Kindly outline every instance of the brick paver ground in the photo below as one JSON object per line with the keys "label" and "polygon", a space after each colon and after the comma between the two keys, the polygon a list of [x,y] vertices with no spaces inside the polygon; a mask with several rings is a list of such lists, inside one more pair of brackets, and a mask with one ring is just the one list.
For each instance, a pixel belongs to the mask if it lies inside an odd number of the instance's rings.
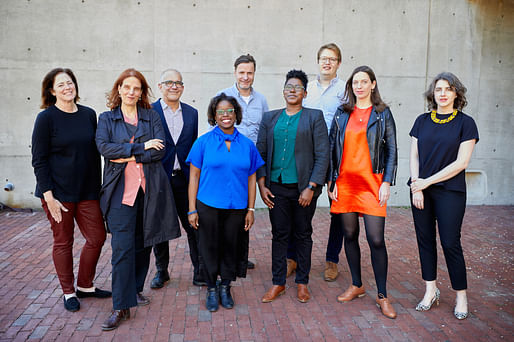
{"label": "brick paver ground", "polygon": [[[441,305],[425,313],[418,313],[413,309],[424,293],[410,208],[390,208],[386,224],[386,236],[389,258],[388,292],[398,313],[396,321],[385,318],[374,304],[376,289],[367,245],[361,232],[362,266],[363,281],[369,295],[345,304],[337,304],[336,297],[351,283],[345,256],[341,254],[340,275],[336,282],[325,282],[322,277],[329,218],[328,208],[318,208],[314,221],[312,267],[309,287],[313,298],[308,304],[297,302],[294,279],[288,279],[289,288],[284,296],[269,304],[260,303],[260,298],[271,284],[271,234],[266,210],[258,210],[250,242],[250,258],[258,263],[256,269],[249,271],[247,278],[234,282],[233,293],[236,304],[233,310],[222,309],[212,315],[204,307],[206,289],[193,286],[186,237],[179,238],[170,244],[172,280],[161,290],[150,290],[149,283],[155,271],[153,259],[145,291],[152,301],[150,305],[132,310],[132,317],[113,332],[102,332],[100,327],[111,307],[111,300],[83,299],[80,312],[70,313],[64,310],[62,295],[51,258],[52,235],[43,213],[0,212],[0,341],[22,340],[101,341],[323,341],[351,340],[362,341],[468,341],[514,340],[513,274],[514,206],[472,206],[467,209],[463,230],[463,243],[468,271],[470,318],[460,322],[453,317],[454,296],[440,249],[438,286],[441,291]],[[98,287],[111,289],[110,243],[108,239],[99,262],[95,283]],[[74,254],[76,266],[83,238],[77,232]]]}

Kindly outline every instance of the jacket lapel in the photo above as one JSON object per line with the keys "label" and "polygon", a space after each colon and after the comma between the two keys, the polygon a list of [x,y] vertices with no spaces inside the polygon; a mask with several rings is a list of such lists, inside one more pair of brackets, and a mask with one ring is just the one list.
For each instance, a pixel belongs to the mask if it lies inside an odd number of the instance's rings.
{"label": "jacket lapel", "polygon": [[367,126],[367,130],[369,130],[369,129],[375,122],[379,120],[380,116],[380,114],[376,112],[376,111],[375,107],[373,107],[371,112],[370,115]]}

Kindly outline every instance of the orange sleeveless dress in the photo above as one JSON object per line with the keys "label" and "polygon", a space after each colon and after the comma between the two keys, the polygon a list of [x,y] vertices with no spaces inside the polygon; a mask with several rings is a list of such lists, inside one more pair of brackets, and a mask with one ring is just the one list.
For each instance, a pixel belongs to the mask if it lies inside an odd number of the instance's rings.
{"label": "orange sleeveless dress", "polygon": [[349,117],[346,129],[342,158],[339,172],[339,176],[336,181],[336,185],[338,193],[338,201],[332,201],[331,210],[332,213],[345,213],[356,212],[362,214],[384,217],[386,216],[386,206],[380,207],[379,202],[379,189],[382,183],[383,174],[373,174],[366,132],[368,123],[372,108],[360,109],[356,107]]}

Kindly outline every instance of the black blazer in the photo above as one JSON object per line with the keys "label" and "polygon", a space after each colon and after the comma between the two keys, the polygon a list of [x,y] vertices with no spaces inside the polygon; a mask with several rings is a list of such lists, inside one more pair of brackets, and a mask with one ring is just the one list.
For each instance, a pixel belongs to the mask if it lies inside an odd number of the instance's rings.
{"label": "black blazer", "polygon": [[165,134],[165,150],[166,152],[162,160],[163,166],[169,179],[171,179],[173,168],[174,168],[175,156],[177,156],[181,169],[184,173],[188,181],[189,179],[189,165],[185,162],[194,142],[197,138],[198,134],[198,113],[196,109],[182,102],[180,102],[182,110],[183,127],[177,143],[174,142],[172,138],[166,122],[161,104],[160,105],[160,99],[152,104],[152,108],[159,114]]}
{"label": "black blazer", "polygon": [[[303,109],[299,121],[297,130],[295,146],[295,157],[298,180],[298,189],[301,193],[308,185],[310,181],[318,184],[314,196],[321,194],[321,189],[325,182],[329,163],[329,145],[328,134],[326,124],[321,110],[302,107]],[[283,108],[264,113],[260,125],[257,143],[258,150],[266,164],[257,170],[257,178],[266,177],[265,184],[269,188],[271,183],[270,179],[272,158],[274,129],[279,117],[284,110]]]}

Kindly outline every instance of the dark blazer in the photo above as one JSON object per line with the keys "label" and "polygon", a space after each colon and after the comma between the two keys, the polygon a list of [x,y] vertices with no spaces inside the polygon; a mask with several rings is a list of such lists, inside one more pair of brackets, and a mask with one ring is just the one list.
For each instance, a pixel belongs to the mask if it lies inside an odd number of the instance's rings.
{"label": "dark blazer", "polygon": [[151,246],[158,243],[180,237],[180,229],[174,200],[170,183],[164,171],[161,160],[165,154],[164,150],[149,149],[144,151],[144,142],[156,138],[165,140],[164,131],[158,115],[154,110],[138,107],[138,125],[134,137],[134,143],[130,143],[131,137],[128,132],[119,106],[115,110],[102,113],[99,118],[96,134],[96,144],[100,153],[104,158],[104,165],[103,182],[100,194],[100,206],[105,217],[111,207],[120,207],[124,189],[124,169],[128,163],[112,163],[110,159],[127,158],[134,155],[137,163],[142,163],[146,182],[144,198],[143,230],[145,246]]}
{"label": "dark blazer", "polygon": [[160,99],[152,104],[152,108],[159,114],[165,134],[165,142],[166,152],[162,160],[162,164],[170,180],[174,166],[175,156],[177,156],[181,169],[189,181],[189,166],[185,161],[190,151],[192,146],[198,135],[198,113],[196,109],[187,104],[180,102],[182,110],[183,126],[181,133],[177,142],[175,143],[172,138],[166,122],[161,104],[160,103]]}
{"label": "dark blazer", "polygon": [[[396,129],[394,119],[388,106],[381,112],[377,112],[373,106],[367,126],[367,139],[373,173],[383,173],[383,182],[388,182],[392,185],[395,185],[398,157],[397,152]],[[349,119],[350,113],[345,112],[341,105],[336,112],[331,126],[329,139],[331,155],[328,180],[332,181],[331,191],[335,187],[335,183],[339,175],[340,166],[344,145],[345,130]]]}
{"label": "dark blazer", "polygon": [[[315,196],[319,195],[325,182],[329,163],[329,145],[327,127],[321,110],[302,107],[303,109],[298,123],[295,146],[295,157],[298,180],[298,189],[301,193],[308,185],[310,181],[318,184],[314,194]],[[270,179],[273,147],[274,128],[284,108],[264,113],[260,125],[257,143],[258,150],[266,164],[257,170],[257,178],[266,177],[265,184],[269,189],[271,181]]]}

